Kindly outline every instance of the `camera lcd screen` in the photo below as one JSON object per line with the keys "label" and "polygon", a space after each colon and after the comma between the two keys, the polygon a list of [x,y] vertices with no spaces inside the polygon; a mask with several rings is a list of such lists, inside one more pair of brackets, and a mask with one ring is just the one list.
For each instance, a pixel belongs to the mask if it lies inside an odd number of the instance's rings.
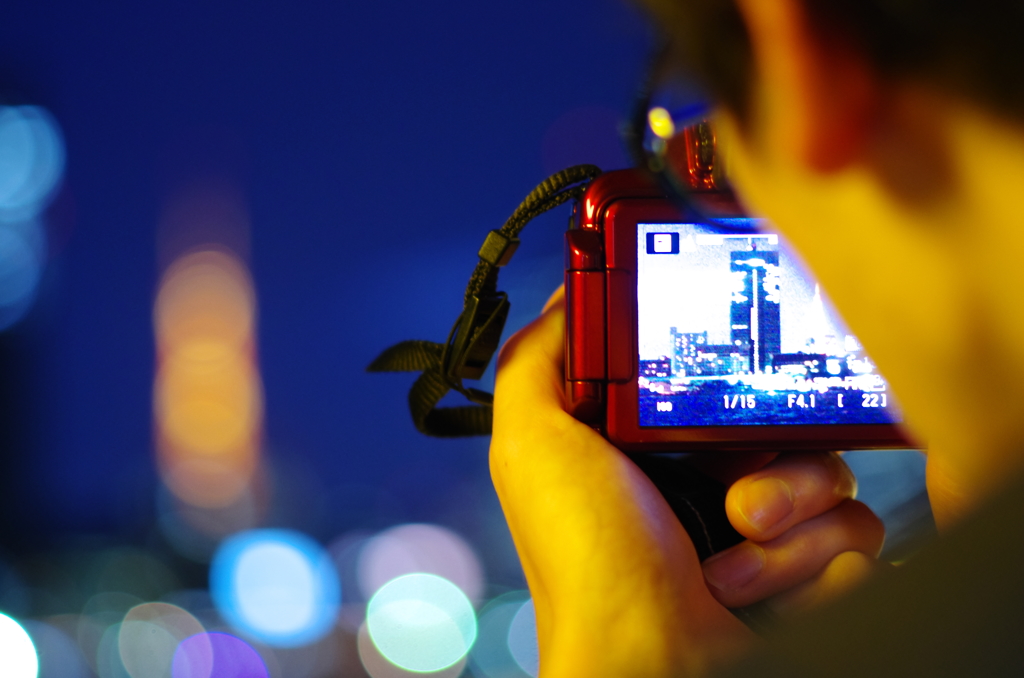
{"label": "camera lcd screen", "polygon": [[742,228],[727,231],[696,224],[638,224],[637,256],[639,425],[643,427],[676,427],[754,425],[887,424],[901,420],[886,383],[855,337],[849,333],[815,282],[777,234],[755,230],[755,220],[743,220]]}

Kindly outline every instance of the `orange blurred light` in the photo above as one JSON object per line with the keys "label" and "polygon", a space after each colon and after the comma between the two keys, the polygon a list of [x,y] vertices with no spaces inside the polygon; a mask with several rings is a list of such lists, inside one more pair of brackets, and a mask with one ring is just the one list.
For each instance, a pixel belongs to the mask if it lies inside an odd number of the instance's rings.
{"label": "orange blurred light", "polygon": [[262,398],[258,375],[245,356],[230,354],[217,361],[194,361],[176,351],[170,355],[159,370],[154,389],[154,405],[156,420],[162,435],[173,445],[197,454],[223,456],[253,443],[253,435],[259,430],[262,417]]}
{"label": "orange blurred light", "polygon": [[161,460],[161,472],[164,483],[177,498],[186,503],[200,508],[211,509],[227,507],[243,496],[249,489],[257,467],[256,458],[244,462],[226,463],[222,460],[198,458],[181,455],[168,455],[164,453]]}
{"label": "orange blurred light", "polygon": [[163,278],[155,306],[155,322],[158,344],[161,350],[181,345],[190,340],[198,340],[236,350],[251,340],[255,311],[255,298],[252,283],[246,267],[232,253],[219,249],[209,249],[184,255],[169,266]]}
{"label": "orange blurred light", "polygon": [[215,246],[178,257],[166,270],[153,308],[159,363],[154,384],[154,414],[158,460],[165,485],[181,500],[198,507],[215,508],[228,506],[246,491],[258,465],[262,434],[263,397],[260,377],[255,365],[254,321],[256,312],[253,286],[246,266],[231,251]]}

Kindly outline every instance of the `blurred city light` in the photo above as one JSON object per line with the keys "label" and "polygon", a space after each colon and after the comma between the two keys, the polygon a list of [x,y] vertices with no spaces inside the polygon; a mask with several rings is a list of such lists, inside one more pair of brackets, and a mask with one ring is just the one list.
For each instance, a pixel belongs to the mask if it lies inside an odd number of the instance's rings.
{"label": "blurred city light", "polygon": [[44,109],[33,106],[0,106],[0,332],[17,323],[32,306],[46,259],[46,237],[38,217],[49,202],[62,176],[64,167],[64,149],[62,137],[55,121]]}
{"label": "blurred city light", "polygon": [[484,578],[479,559],[472,547],[458,535],[446,528],[428,524],[406,524],[391,528],[381,533],[364,545],[359,555],[358,566],[359,587],[365,598],[369,598],[386,583],[402,575],[414,573],[425,573],[437,575],[457,585],[470,600],[479,600],[483,592]]}
{"label": "blurred city light", "polygon": [[132,678],[163,678],[170,675],[173,658],[179,644],[187,638],[204,633],[205,628],[195,617],[185,610],[174,605],[153,602],[142,604],[131,609],[121,623],[118,638],[119,652],[123,665]]}
{"label": "blurred city light", "polygon": [[7,615],[0,613],[0,674],[6,678],[37,678],[39,665],[36,649],[31,638],[25,629],[16,621]]}
{"label": "blurred city light", "polygon": [[35,106],[0,106],[0,221],[13,221],[34,217],[45,205],[62,177],[65,161],[63,140],[58,126],[46,110]]}
{"label": "blurred city light", "polygon": [[532,599],[522,604],[511,621],[508,634],[508,644],[511,655],[522,670],[535,678],[539,672],[539,655],[534,607]]}
{"label": "blurred city light", "polygon": [[28,621],[23,625],[29,633],[37,650],[39,661],[39,678],[90,678],[91,674],[81,652],[72,638],[56,627],[39,621]]}
{"label": "blurred city light", "polygon": [[6,329],[18,321],[31,306],[42,271],[43,261],[28,243],[20,230],[0,221],[0,330]]}
{"label": "blurred city light", "polygon": [[241,533],[226,540],[217,551],[211,565],[210,580],[213,599],[224,618],[236,628],[266,644],[281,647],[293,647],[313,642],[329,631],[337,615],[341,596],[337,573],[326,551],[308,537],[293,531],[268,529]]}
{"label": "blurred city light", "polygon": [[154,406],[159,460],[165,485],[183,502],[207,509],[230,505],[246,492],[257,466],[262,438],[262,385],[255,363],[255,343],[253,332],[255,297],[247,267],[230,251],[214,248],[185,254],[168,267],[161,283],[154,309],[159,365],[154,388]]}
{"label": "blurred city light", "polygon": [[512,622],[529,597],[528,591],[514,591],[497,597],[491,601],[479,612],[478,636],[470,655],[470,666],[473,673],[477,678],[526,678],[529,674],[521,669],[510,651],[509,634]]}
{"label": "blurred city light", "polygon": [[383,656],[371,638],[365,622],[358,628],[357,643],[357,649],[360,663],[367,674],[372,678],[457,678],[462,675],[466,664],[465,658],[446,668],[436,671],[414,671],[399,667]]}
{"label": "blurred city light", "polygon": [[106,628],[102,635],[96,651],[95,662],[96,672],[100,678],[133,678],[127,671],[122,662],[119,651],[118,642],[121,625],[116,623]]}
{"label": "blurred city light", "polygon": [[200,634],[186,639],[179,645],[174,657],[170,678],[269,678],[269,673],[265,663],[258,652],[251,646],[241,639],[226,633],[214,632]]}
{"label": "blurred city light", "polygon": [[462,660],[472,647],[477,635],[476,617],[471,603],[459,587],[444,578],[430,574],[408,574],[389,581],[368,602],[366,626],[373,643],[383,656],[399,667],[416,672],[440,671]]}
{"label": "blurred city light", "polygon": [[161,347],[191,350],[196,359],[230,359],[230,355],[245,347],[250,342],[254,316],[254,296],[251,280],[244,264],[228,250],[205,249],[182,256],[166,270],[157,301],[156,318],[157,334]]}
{"label": "blurred city light", "polygon": [[122,665],[118,645],[119,624],[132,608],[145,602],[137,596],[118,591],[103,591],[92,596],[83,606],[76,625],[77,639],[83,654],[95,673],[102,678],[130,678]]}

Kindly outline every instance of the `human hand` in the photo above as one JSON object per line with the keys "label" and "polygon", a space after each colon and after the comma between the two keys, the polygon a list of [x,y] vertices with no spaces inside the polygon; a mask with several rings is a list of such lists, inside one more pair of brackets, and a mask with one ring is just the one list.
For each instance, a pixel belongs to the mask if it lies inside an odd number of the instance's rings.
{"label": "human hand", "polygon": [[775,612],[784,616],[815,606],[835,597],[860,581],[879,565],[876,559],[884,541],[884,526],[866,505],[854,500],[856,482],[852,473],[836,453],[798,452],[782,454],[752,473],[745,473],[731,485],[726,498],[726,511],[731,524],[747,540],[704,561],[703,571],[713,596],[726,607],[738,609],[765,600]]}
{"label": "human hand", "polygon": [[[539,319],[509,340],[501,354],[497,379],[490,469],[534,598],[543,677],[699,675],[753,642],[753,635],[725,608],[771,598],[792,609],[822,596],[840,578],[828,574],[848,550],[872,555],[880,548],[881,532],[849,498],[854,488],[839,459],[828,455],[748,455],[726,502],[731,522],[749,540],[706,562],[710,587],[688,536],[654,485],[628,458],[596,432],[565,413],[562,402],[564,302],[557,294]],[[759,573],[744,585],[726,575],[752,554],[764,561]],[[783,482],[793,509],[772,524],[773,507],[786,506],[777,493]],[[712,474],[728,475],[730,468],[718,468]]]}

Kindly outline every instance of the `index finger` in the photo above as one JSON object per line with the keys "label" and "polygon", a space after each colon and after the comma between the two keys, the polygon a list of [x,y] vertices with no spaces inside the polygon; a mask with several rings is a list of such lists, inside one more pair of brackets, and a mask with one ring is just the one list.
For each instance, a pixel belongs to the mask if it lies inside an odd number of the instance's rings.
{"label": "index finger", "polygon": [[729,490],[726,500],[726,509],[731,523],[743,536],[756,541],[762,541],[774,538],[793,526],[822,514],[856,495],[856,478],[836,453],[800,452],[782,455],[758,471],[740,479]]}

